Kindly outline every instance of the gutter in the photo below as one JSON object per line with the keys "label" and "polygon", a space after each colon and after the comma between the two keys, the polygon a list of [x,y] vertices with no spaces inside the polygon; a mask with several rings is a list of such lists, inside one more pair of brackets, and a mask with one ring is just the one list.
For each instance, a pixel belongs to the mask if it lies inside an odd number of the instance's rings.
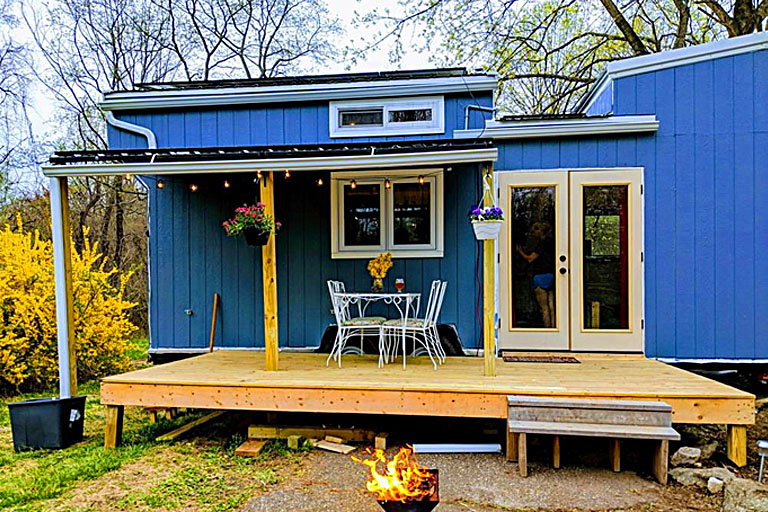
{"label": "gutter", "polygon": [[468,130],[455,130],[452,135],[456,139],[518,139],[594,135],[604,134],[609,135],[628,133],[652,133],[658,130],[659,122],[654,115],[641,115],[637,116],[618,116],[538,121],[487,121],[485,128]]}

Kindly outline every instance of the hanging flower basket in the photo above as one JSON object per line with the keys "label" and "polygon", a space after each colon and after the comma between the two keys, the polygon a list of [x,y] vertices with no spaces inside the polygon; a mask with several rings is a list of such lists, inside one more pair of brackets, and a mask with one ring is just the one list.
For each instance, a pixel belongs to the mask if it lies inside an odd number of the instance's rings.
{"label": "hanging flower basket", "polygon": [[262,246],[266,244],[271,234],[277,232],[281,226],[280,222],[275,222],[272,216],[265,212],[265,203],[258,202],[252,206],[244,205],[235,209],[235,217],[225,221],[222,224],[228,236],[231,237],[243,235],[248,245],[253,246]]}
{"label": "hanging flower basket", "polygon": [[483,208],[478,206],[469,211],[469,215],[477,240],[488,240],[497,238],[503,223],[503,212],[501,208],[494,206]]}
{"label": "hanging flower basket", "polygon": [[243,230],[243,234],[247,245],[252,246],[262,246],[267,244],[271,231],[261,231],[255,227],[250,227]]}
{"label": "hanging flower basket", "polygon": [[480,220],[471,222],[477,240],[484,240],[497,239],[503,222],[502,220]]}

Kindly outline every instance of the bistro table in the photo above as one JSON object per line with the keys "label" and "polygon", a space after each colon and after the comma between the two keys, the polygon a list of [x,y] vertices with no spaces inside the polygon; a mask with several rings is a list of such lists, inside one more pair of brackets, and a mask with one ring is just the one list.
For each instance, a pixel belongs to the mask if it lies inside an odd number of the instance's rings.
{"label": "bistro table", "polygon": [[[403,368],[407,367],[405,355],[406,351],[406,328],[410,310],[413,311],[413,316],[416,317],[420,307],[421,293],[400,292],[392,293],[356,292],[351,293],[344,292],[334,294],[340,302],[340,308],[346,308],[352,305],[356,304],[358,308],[358,316],[364,317],[367,309],[370,304],[380,301],[386,304],[395,306],[402,320],[402,338],[403,360]],[[380,353],[379,360],[381,363],[383,354]]]}

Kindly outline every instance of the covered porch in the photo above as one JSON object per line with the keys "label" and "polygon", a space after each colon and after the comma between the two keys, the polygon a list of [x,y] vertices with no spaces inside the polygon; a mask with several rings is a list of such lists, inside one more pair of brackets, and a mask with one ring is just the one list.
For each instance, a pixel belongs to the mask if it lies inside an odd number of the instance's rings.
{"label": "covered porch", "polygon": [[519,395],[569,398],[590,398],[662,401],[672,405],[674,423],[728,425],[728,456],[740,466],[746,461],[746,425],[754,422],[754,395],[660,362],[633,355],[574,354],[579,363],[510,363],[496,358],[496,376],[483,376],[483,357],[453,357],[436,371],[427,357],[411,357],[405,370],[397,364],[379,368],[376,356],[346,356],[342,367],[325,367],[325,354],[281,352],[279,372],[265,371],[265,353],[222,350],[184,360],[106,378],[102,381],[101,401],[109,407],[112,426],[107,427],[107,446],[118,444],[123,406],[272,411],[412,415],[506,419],[508,395]]}

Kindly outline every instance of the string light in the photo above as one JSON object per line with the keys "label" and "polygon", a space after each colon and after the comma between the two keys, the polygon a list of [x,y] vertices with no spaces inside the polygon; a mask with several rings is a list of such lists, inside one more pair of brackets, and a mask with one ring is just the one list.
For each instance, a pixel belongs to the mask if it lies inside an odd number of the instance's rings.
{"label": "string light", "polygon": [[318,186],[322,186],[323,184],[324,183],[322,178],[318,178],[316,181],[316,185]]}
{"label": "string light", "polygon": [[357,185],[356,180],[355,181],[354,179],[350,181],[350,185],[351,189],[355,190]]}
{"label": "string light", "polygon": [[128,173],[125,174],[125,179],[127,180],[131,180],[133,178],[132,174]]}
{"label": "string light", "polygon": [[223,184],[224,188],[230,188],[231,185],[229,181],[227,180],[225,180]]}
{"label": "string light", "polygon": [[256,173],[258,179],[261,179],[262,178],[262,174],[261,170],[257,170]]}
{"label": "string light", "polygon": [[194,183],[189,186],[191,187],[189,187],[192,192],[196,192],[198,190],[198,186]]}
{"label": "string light", "polygon": [[423,186],[426,180],[424,175],[419,175],[418,178],[418,183]]}
{"label": "string light", "polygon": [[158,189],[163,189],[165,185],[164,181],[160,179],[160,180],[157,181],[156,185]]}
{"label": "string light", "polygon": [[384,182],[385,189],[391,189],[392,185],[390,179],[388,178],[386,178]]}
{"label": "string light", "polygon": [[284,175],[285,179],[289,179],[291,175],[290,170],[286,169]]}

